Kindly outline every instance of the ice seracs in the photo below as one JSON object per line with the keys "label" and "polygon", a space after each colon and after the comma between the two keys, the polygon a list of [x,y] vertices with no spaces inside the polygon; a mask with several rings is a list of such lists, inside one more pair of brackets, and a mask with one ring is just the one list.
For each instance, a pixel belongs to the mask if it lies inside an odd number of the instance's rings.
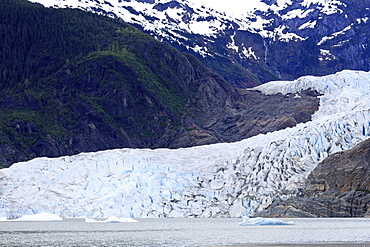
{"label": "ice seracs", "polygon": [[253,137],[239,142],[227,144],[218,144],[173,150],[167,149],[121,149],[82,154],[57,158],[40,158],[15,164],[9,168],[0,170],[0,217],[12,218],[44,212],[49,212],[63,217],[106,218],[114,216],[120,218],[175,217],[237,217],[249,215],[267,206],[276,198],[286,198],[297,193],[311,170],[323,159],[336,152],[346,150],[367,139],[370,131],[370,72],[344,71],[333,75],[322,77],[304,77],[291,82],[272,82],[254,89],[269,94],[280,93],[296,95],[302,90],[311,88],[321,93],[319,110],[314,114],[312,121],[279,131]]}

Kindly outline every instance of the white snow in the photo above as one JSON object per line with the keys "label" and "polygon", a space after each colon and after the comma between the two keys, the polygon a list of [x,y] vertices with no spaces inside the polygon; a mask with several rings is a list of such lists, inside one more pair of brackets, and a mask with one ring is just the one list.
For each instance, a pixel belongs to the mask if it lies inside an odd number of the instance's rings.
{"label": "white snow", "polygon": [[198,7],[203,6],[212,9],[222,13],[227,13],[228,15],[232,15],[238,18],[242,17],[247,13],[253,12],[253,11],[257,9],[266,10],[268,9],[268,5],[264,3],[259,0],[247,0],[249,1],[231,0],[227,1],[221,0],[195,0],[191,1],[188,1]]}
{"label": "white snow", "polygon": [[311,88],[321,93],[319,110],[314,114],[312,121],[299,124],[295,127],[253,137],[239,142],[227,144],[218,144],[173,150],[167,149],[121,149],[82,154],[57,158],[40,158],[15,164],[9,168],[0,170],[0,217],[13,218],[45,212],[56,214],[63,217],[106,218],[114,216],[120,218],[173,217],[237,217],[249,215],[268,206],[276,198],[285,198],[295,195],[309,173],[318,163],[331,154],[348,149],[368,138],[370,129],[370,72],[344,71],[333,75],[322,77],[307,76],[291,82],[273,82],[254,88],[268,94],[282,93],[286,94],[291,93],[293,98],[297,97],[300,91]]}
{"label": "white snow", "polygon": [[322,61],[328,61],[336,59],[336,57],[332,54],[331,54],[330,50],[320,49],[320,55],[319,60]]}
{"label": "white snow", "polygon": [[345,6],[345,4],[337,0],[305,0],[300,4],[303,6],[307,8],[311,6],[309,5],[316,4],[320,6],[321,6],[322,10],[325,14],[332,14],[338,12],[340,12],[340,8],[339,10],[338,6]]}
{"label": "white snow", "polygon": [[234,32],[234,34],[230,36],[231,42],[230,42],[225,46],[228,48],[235,51],[236,52],[238,52],[239,48],[240,47],[236,45],[235,42],[235,38],[236,32]]}
{"label": "white snow", "polygon": [[[38,2],[48,7],[62,7],[79,8],[88,11],[95,11],[98,9],[114,14],[129,23],[141,25],[145,30],[153,33],[159,40],[168,39],[174,42],[180,42],[177,37],[173,35],[179,32],[183,32],[203,35],[207,37],[216,37],[225,31],[229,26],[229,21],[233,22],[237,25],[239,30],[244,30],[259,34],[264,38],[272,38],[287,42],[292,40],[296,41],[306,39],[306,37],[300,37],[298,34],[281,32],[279,27],[271,32],[269,23],[273,22],[273,18],[256,15],[256,10],[265,13],[271,11],[281,17],[282,20],[297,18],[306,18],[315,10],[308,8],[313,4],[317,4],[321,12],[326,15],[336,13],[341,11],[339,7],[344,4],[336,0],[305,0],[301,3],[302,8],[293,10],[282,16],[278,13],[293,4],[292,0],[278,0],[273,4],[268,5],[259,0],[250,0],[246,1],[232,0],[227,1],[219,0],[180,0],[176,1],[178,5],[169,7],[164,10],[159,10],[155,8],[156,5],[171,2],[168,0],[156,0],[153,4],[145,3],[136,0],[128,1],[98,1],[88,0],[84,1],[76,0],[29,0],[34,2]],[[310,22],[301,26],[300,29],[315,27],[315,22]],[[137,14],[133,14],[126,9],[128,6],[141,13]],[[157,18],[155,20],[152,18],[145,19],[145,16]],[[204,53],[200,55],[212,55]],[[208,17],[211,17],[206,21],[204,20]],[[189,8],[195,11],[188,11]],[[242,53],[242,48],[238,50]]]}
{"label": "white snow", "polygon": [[1,221],[13,221],[11,222],[18,221],[25,221],[29,222],[38,221],[63,221],[63,219],[59,216],[54,214],[48,213],[36,213],[38,214],[28,215],[23,215],[22,217],[13,219],[9,219],[5,217],[1,217],[0,220]]}
{"label": "white snow", "polygon": [[362,22],[367,23],[367,22],[369,19],[369,17],[365,17],[363,18],[359,18],[356,20],[358,24],[361,24]]}
{"label": "white snow", "polygon": [[292,221],[286,222],[282,220],[278,219],[266,218],[256,217],[258,218],[248,218],[250,217],[243,216],[243,222],[239,223],[239,226],[254,226],[273,225],[292,225],[294,224]]}
{"label": "white snow", "polygon": [[316,20],[314,21],[310,21],[303,24],[298,28],[300,30],[308,28],[315,28],[317,22]]}
{"label": "white snow", "polygon": [[188,26],[191,32],[197,34],[201,34],[207,36],[212,36],[215,32],[212,26],[218,26],[222,25],[222,24],[216,21],[216,24],[215,22],[201,21],[192,21]]}
{"label": "white snow", "polygon": [[248,49],[245,47],[243,47],[242,54],[247,58],[251,58],[251,57],[256,60],[258,60],[258,57],[257,57],[252,49],[252,47],[248,47]]}
{"label": "white snow", "polygon": [[350,25],[346,27],[342,30],[338,32],[336,32],[332,34],[329,36],[324,37],[316,44],[319,46],[326,42],[328,40],[334,39],[335,38],[340,35],[342,35],[346,32],[350,30],[352,28],[353,24]]}
{"label": "white snow", "polygon": [[193,47],[186,47],[189,49],[193,50],[193,51],[198,53],[202,56],[204,57],[208,56],[212,56],[213,55],[208,52],[208,48],[207,47],[199,46],[200,45],[196,45]]}
{"label": "white snow", "polygon": [[306,18],[310,13],[314,11],[314,9],[303,10],[301,9],[295,9],[291,11],[290,11],[286,14],[280,17],[284,20],[299,18]]}
{"label": "white snow", "polygon": [[279,39],[277,40],[288,42],[292,40],[297,41],[301,41],[307,39],[302,37],[294,33],[291,33],[285,30],[289,30],[289,27],[282,25],[278,26],[280,27],[275,28],[275,29],[272,36],[275,38],[273,39]]}

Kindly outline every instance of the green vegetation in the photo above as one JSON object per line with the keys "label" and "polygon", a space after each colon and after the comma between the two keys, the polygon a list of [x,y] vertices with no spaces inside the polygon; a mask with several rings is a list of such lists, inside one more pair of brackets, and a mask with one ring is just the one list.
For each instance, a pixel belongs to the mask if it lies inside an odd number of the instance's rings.
{"label": "green vegetation", "polygon": [[10,86],[20,82],[24,88],[26,80],[29,86],[41,81],[39,80],[55,72],[67,62],[77,57],[81,57],[98,48],[104,48],[108,46],[110,41],[107,37],[111,36],[115,32],[113,26],[107,25],[111,20],[92,14],[84,13],[80,11],[71,9],[63,9],[56,11],[52,9],[45,8],[40,5],[31,3],[23,0],[1,0],[0,19],[0,47],[3,47],[0,53],[1,67],[0,65],[1,79],[1,87]]}
{"label": "green vegetation", "polygon": [[368,190],[357,188],[356,191],[364,192],[369,193],[370,193],[370,191]]}
{"label": "green vegetation", "polygon": [[[0,158],[1,165],[35,156],[35,145],[47,137],[68,147],[67,140],[80,134],[84,125],[116,131],[104,133],[117,139],[123,138],[120,130],[124,129],[133,143],[138,140],[148,146],[154,143],[154,138],[160,138],[164,133],[166,128],[179,128],[173,123],[179,123],[185,111],[185,106],[190,89],[180,88],[181,79],[177,70],[181,67],[179,59],[187,60],[173,48],[166,44],[157,41],[133,27],[119,20],[74,9],[51,9],[23,0],[0,0],[0,116],[0,148],[11,150],[7,160]],[[158,119],[158,115],[171,116],[164,119]]]}
{"label": "green vegetation", "polygon": [[60,137],[67,131],[57,119],[61,115],[71,122],[73,117],[67,108],[58,106],[56,100],[58,91],[54,84],[55,80],[47,79],[64,66],[68,66],[77,59],[81,58],[98,49],[109,49],[112,39],[118,39],[116,32],[118,28],[132,28],[120,22],[108,18],[71,9],[65,9],[57,10],[45,8],[38,4],[34,4],[24,0],[0,0],[0,7],[0,67],[0,94],[1,100],[0,113],[2,117],[0,121],[0,131],[4,132],[6,136],[15,136],[15,129],[11,127],[14,121],[19,121],[33,125],[38,132],[29,137],[29,133],[23,136],[20,132],[17,142],[24,143],[23,147],[28,148],[39,138],[47,134]]}
{"label": "green vegetation", "polygon": [[258,77],[244,68],[238,63],[229,58],[221,57],[213,57],[208,59],[203,59],[206,66],[217,72],[224,77],[225,80],[235,83],[235,86],[240,87],[250,87],[262,84]]}

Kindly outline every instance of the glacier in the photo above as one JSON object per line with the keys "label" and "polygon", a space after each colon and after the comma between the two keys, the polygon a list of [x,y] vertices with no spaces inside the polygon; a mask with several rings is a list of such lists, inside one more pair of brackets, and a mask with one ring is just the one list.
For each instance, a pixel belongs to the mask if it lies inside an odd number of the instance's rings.
{"label": "glacier", "polygon": [[178,149],[119,149],[54,158],[39,158],[14,164],[9,168],[0,170],[0,218],[14,219],[27,215],[50,213],[63,217],[100,218],[116,217],[120,218],[195,217],[232,217],[251,216],[257,211],[264,209],[276,198],[287,198],[297,194],[302,187],[307,176],[318,163],[333,153],[351,148],[369,137],[370,127],[370,72],[354,71],[345,70],[332,75],[321,77],[306,76],[293,81],[280,81],[267,83],[252,89],[261,91],[265,94],[291,94],[299,97],[298,92],[311,88],[321,94],[319,110],[312,116],[312,121],[299,124],[294,127],[256,136],[234,143],[225,143]]}

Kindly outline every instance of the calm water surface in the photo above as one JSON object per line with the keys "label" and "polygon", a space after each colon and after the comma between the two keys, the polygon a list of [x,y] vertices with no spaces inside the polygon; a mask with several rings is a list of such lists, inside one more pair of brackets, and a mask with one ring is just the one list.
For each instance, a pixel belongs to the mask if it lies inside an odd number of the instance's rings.
{"label": "calm water surface", "polygon": [[243,220],[235,217],[226,219],[138,219],[138,223],[113,223],[109,224],[99,223],[85,223],[84,220],[69,219],[62,222],[0,222],[0,246],[141,246],[210,246],[260,244],[326,244],[335,243],[339,245],[344,243],[354,246],[370,246],[370,219],[282,219],[288,221],[294,221],[295,225],[277,226],[241,226],[237,224]]}

